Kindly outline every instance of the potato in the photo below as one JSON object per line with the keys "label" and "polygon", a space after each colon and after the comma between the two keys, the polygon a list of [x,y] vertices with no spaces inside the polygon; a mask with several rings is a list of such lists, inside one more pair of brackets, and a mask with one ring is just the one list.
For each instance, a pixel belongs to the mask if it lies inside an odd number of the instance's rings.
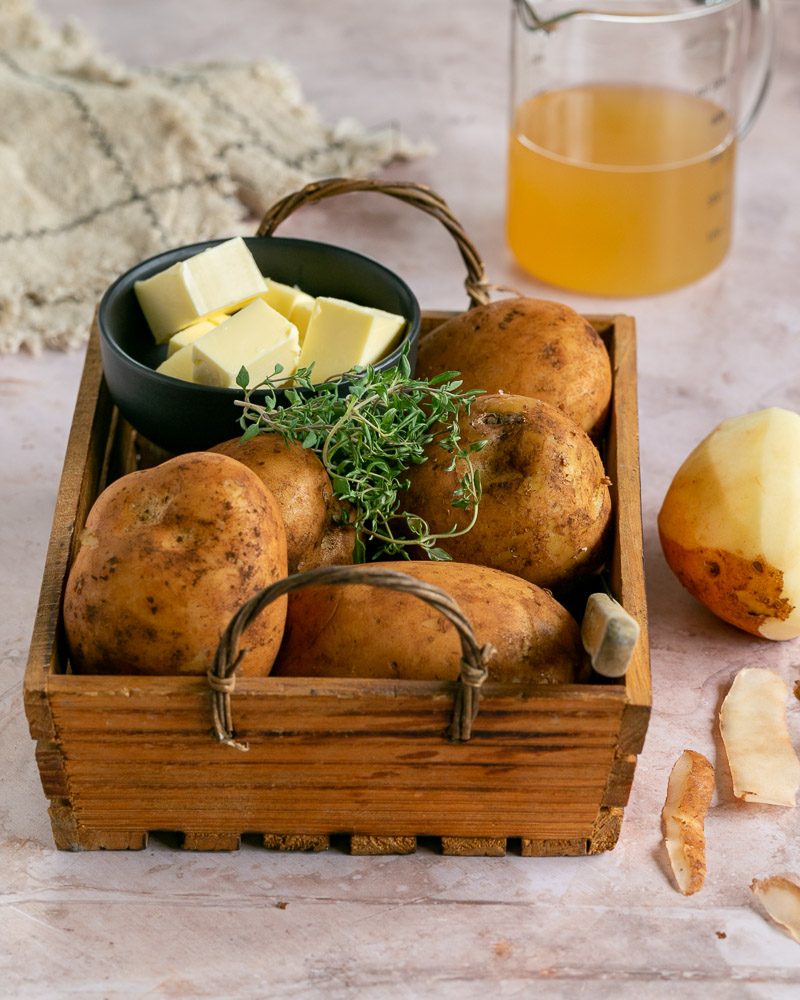
{"label": "potato", "polygon": [[695,448],[680,467],[665,496],[657,522],[666,561],[688,591],[722,619],[750,633],[776,641],[800,636],[800,523],[794,514],[800,502],[800,415],[782,408],[769,408],[725,420]]}
{"label": "potato", "polygon": [[279,434],[263,433],[246,441],[236,438],[214,446],[211,451],[224,454],[236,459],[254,471],[275,497],[286,527],[288,567],[289,574],[324,565],[352,563],[355,534],[352,525],[347,522],[350,516],[349,506],[335,497],[327,471],[316,454],[297,443],[286,443]]}
{"label": "potato", "polygon": [[[228,456],[189,452],[148,470],[136,471],[114,482],[99,495],[89,513],[67,581],[63,615],[73,671],[127,674],[203,674],[211,665],[221,634],[240,605],[257,591],[286,575],[286,536],[276,501],[254,473]],[[269,672],[282,638],[286,609],[286,598],[271,605],[247,632],[246,651],[237,672],[261,676]]]}
{"label": "potato", "polygon": [[[285,636],[273,674],[296,676],[377,677],[404,679],[448,680],[457,678],[460,667],[460,642],[455,628],[437,611],[415,596],[358,583],[306,587],[290,594]],[[493,643],[498,653],[489,661],[489,680],[525,685],[571,682],[581,656],[579,629],[571,615],[545,591],[514,576],[484,567],[457,563],[400,561],[368,564],[358,570],[366,575],[374,567],[389,568],[438,586],[454,598],[471,622],[478,644]]]}
{"label": "potato", "polygon": [[[460,536],[442,539],[439,545],[456,560],[494,567],[517,575],[537,585],[552,589],[572,583],[575,579],[598,568],[604,559],[611,511],[608,481],[599,453],[587,435],[569,418],[543,401],[512,395],[480,396],[461,422],[462,446],[483,439],[489,442],[471,457],[480,474],[483,493],[475,526]],[[469,522],[469,514],[452,506],[453,493],[465,468],[462,460],[450,471],[451,454],[434,444],[426,450],[427,461],[410,469],[410,487],[404,499],[404,507],[422,516],[434,532],[445,532],[454,524],[464,528]]]}
{"label": "potato", "polygon": [[603,429],[611,395],[612,375],[609,355],[599,335],[583,317],[567,306],[554,302],[525,298],[503,300],[476,307],[447,321],[421,340],[416,370],[419,377],[428,378],[448,369],[461,372],[465,388],[479,388],[489,393],[502,392],[541,399],[557,407],[595,438]]}

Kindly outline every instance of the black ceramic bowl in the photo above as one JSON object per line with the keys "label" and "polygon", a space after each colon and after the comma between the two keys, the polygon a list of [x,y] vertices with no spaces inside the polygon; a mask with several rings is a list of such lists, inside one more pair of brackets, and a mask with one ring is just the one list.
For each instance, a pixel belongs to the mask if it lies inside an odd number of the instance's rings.
{"label": "black ceramic bowl", "polygon": [[[166,356],[166,344],[156,344],[136,298],[133,282],[150,276],[221,241],[217,240],[176,248],[140,263],[117,279],[102,296],[98,313],[101,354],[105,378],[112,398],[127,421],[147,439],[173,453],[204,449],[242,433],[238,422],[241,410],[233,401],[244,398],[241,390],[195,385],[155,372],[155,368]],[[401,278],[376,261],[352,251],[327,244],[283,237],[252,237],[245,240],[263,274],[279,282],[296,285],[313,296],[331,296],[402,315],[408,321],[401,343],[374,367],[382,370],[396,365],[402,350],[407,347],[412,370],[415,364],[420,320],[419,305],[412,291]],[[257,402],[264,392],[255,391],[251,397]],[[341,391],[346,391],[347,382],[341,381]]]}

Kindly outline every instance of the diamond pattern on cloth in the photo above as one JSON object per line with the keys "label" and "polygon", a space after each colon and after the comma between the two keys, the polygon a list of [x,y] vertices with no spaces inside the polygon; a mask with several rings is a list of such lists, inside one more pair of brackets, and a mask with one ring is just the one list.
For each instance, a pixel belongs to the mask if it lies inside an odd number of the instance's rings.
{"label": "diamond pattern on cloth", "polygon": [[350,118],[329,126],[303,98],[298,82],[288,68],[272,62],[186,65],[132,71],[98,52],[90,39],[71,25],[57,31],[37,14],[28,0],[4,0],[0,8],[0,154],[0,353],[78,347],[86,341],[95,304],[111,280],[134,264],[168,248],[207,239],[253,233],[254,221],[277,199],[313,180],[329,176],[368,176],[396,159],[409,159],[430,152],[425,144],[414,145],[394,127],[368,130]]}

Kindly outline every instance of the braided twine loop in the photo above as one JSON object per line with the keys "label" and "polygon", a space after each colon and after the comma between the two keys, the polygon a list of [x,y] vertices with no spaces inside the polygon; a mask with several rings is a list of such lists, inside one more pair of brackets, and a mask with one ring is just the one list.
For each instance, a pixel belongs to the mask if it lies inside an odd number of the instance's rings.
{"label": "braided twine loop", "polygon": [[457,630],[461,645],[461,667],[455,690],[451,720],[445,735],[454,742],[467,742],[471,737],[472,725],[478,711],[481,688],[488,675],[487,663],[496,650],[490,645],[479,646],[469,621],[454,599],[440,588],[397,571],[366,566],[333,566],[321,567],[287,577],[260,591],[247,601],[232,618],[223,634],[207,676],[212,699],[214,733],[221,742],[241,750],[248,750],[247,745],[235,739],[231,707],[231,696],[235,688],[236,668],[243,655],[240,645],[242,635],[249,625],[267,605],[286,594],[306,586],[356,583],[390,589],[410,594],[424,601],[448,619]]}
{"label": "braided twine loop", "polygon": [[257,230],[257,236],[271,236],[280,224],[301,206],[313,204],[337,195],[359,192],[375,192],[384,194],[416,207],[437,219],[447,230],[455,241],[467,270],[467,276],[464,283],[472,306],[488,303],[492,290],[500,287],[487,283],[484,265],[477,250],[443,198],[426,186],[410,182],[389,182],[366,179],[332,178],[310,183],[301,189],[284,197],[267,210]]}

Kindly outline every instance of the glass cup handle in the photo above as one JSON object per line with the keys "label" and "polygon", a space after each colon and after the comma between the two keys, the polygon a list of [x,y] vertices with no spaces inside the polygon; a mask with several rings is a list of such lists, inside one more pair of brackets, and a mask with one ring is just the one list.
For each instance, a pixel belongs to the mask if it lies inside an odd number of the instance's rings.
{"label": "glass cup handle", "polygon": [[748,95],[736,134],[738,139],[744,138],[751,129],[762,106],[770,85],[775,33],[775,18],[772,0],[749,0],[751,8],[750,49],[748,55],[750,86]]}

